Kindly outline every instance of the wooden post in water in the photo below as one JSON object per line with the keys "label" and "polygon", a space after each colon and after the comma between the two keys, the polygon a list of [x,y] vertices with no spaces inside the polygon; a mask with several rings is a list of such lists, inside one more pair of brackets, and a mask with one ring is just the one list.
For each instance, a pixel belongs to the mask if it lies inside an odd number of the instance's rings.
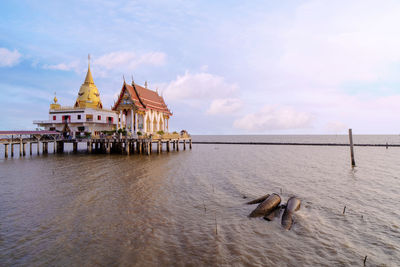
{"label": "wooden post in water", "polygon": [[40,153],[40,142],[38,139],[37,144],[37,155],[41,154]]}
{"label": "wooden post in water", "polygon": [[87,143],[87,149],[89,153],[92,153],[92,142],[90,141],[88,142]]}
{"label": "wooden post in water", "polygon": [[45,142],[42,142],[43,146],[42,151],[43,149],[42,154],[48,154],[48,149],[47,144],[49,143]]}
{"label": "wooden post in water", "polygon": [[53,144],[53,152],[55,155],[56,151],[56,141],[54,141]]}
{"label": "wooden post in water", "polygon": [[30,155],[32,155],[32,142],[29,142],[30,150]]}
{"label": "wooden post in water", "polygon": [[5,146],[5,158],[8,158],[8,144],[4,144]]}
{"label": "wooden post in water", "polygon": [[65,142],[61,141],[59,143],[59,153],[63,153],[64,151],[64,143]]}
{"label": "wooden post in water", "polygon": [[14,155],[14,145],[15,144],[11,143],[11,157],[15,156]]}
{"label": "wooden post in water", "polygon": [[175,142],[177,141],[173,140],[172,143],[173,141],[173,150],[177,149],[176,148],[176,143]]}
{"label": "wooden post in water", "polygon": [[178,138],[176,146],[176,151],[179,151],[179,142],[180,140]]}
{"label": "wooden post in water", "polygon": [[349,135],[350,147],[351,163],[352,167],[355,167],[355,163],[354,154],[353,144],[352,129],[349,129]]}
{"label": "wooden post in water", "polygon": [[106,144],[106,153],[109,154],[111,153],[111,143],[109,140]]}
{"label": "wooden post in water", "polygon": [[170,142],[168,139],[166,142],[166,151],[169,152],[170,152]]}
{"label": "wooden post in water", "polygon": [[125,143],[126,147],[126,151],[127,155],[130,155],[130,141],[128,141]]}
{"label": "wooden post in water", "polygon": [[73,152],[76,153],[77,153],[78,143],[79,142],[75,141],[73,143]]}
{"label": "wooden post in water", "polygon": [[104,154],[106,151],[106,141],[104,140],[102,141],[101,142],[101,149]]}
{"label": "wooden post in water", "polygon": [[184,139],[183,142],[183,149],[186,150],[186,139]]}
{"label": "wooden post in water", "polygon": [[151,141],[148,141],[147,144],[147,155],[150,155],[151,153]]}
{"label": "wooden post in water", "polygon": [[191,150],[192,148],[192,139],[190,139],[190,141],[189,146]]}
{"label": "wooden post in water", "polygon": [[26,143],[24,143],[22,144],[23,148],[23,156],[27,155],[26,154]]}
{"label": "wooden post in water", "polygon": [[162,145],[161,141],[158,141],[157,144],[157,151],[159,155],[161,153]]}
{"label": "wooden post in water", "polygon": [[22,150],[23,146],[22,142],[22,138],[20,138],[20,146],[19,144],[20,151],[19,156],[21,157],[23,153]]}

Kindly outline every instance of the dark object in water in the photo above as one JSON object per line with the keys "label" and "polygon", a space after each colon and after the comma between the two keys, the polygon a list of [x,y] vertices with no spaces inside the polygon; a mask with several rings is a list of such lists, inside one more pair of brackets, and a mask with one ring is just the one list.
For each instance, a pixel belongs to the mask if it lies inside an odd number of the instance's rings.
{"label": "dark object in water", "polygon": [[270,195],[271,194],[266,194],[268,195],[265,195],[261,197],[254,200],[250,201],[245,204],[247,204],[251,205],[252,204],[257,204],[262,202],[267,199]]}
{"label": "dark object in water", "polygon": [[293,213],[298,210],[300,209],[301,202],[298,198],[294,197],[290,197],[288,201],[284,212],[282,218],[281,223],[283,227],[287,230],[290,230],[292,226],[293,222]]}
{"label": "dark object in water", "polygon": [[272,194],[266,199],[261,203],[259,204],[255,210],[253,210],[249,216],[250,217],[255,217],[266,216],[274,210],[280,204],[281,200],[280,196],[279,195],[274,193],[275,194]]}
{"label": "dark object in water", "polygon": [[280,217],[281,211],[287,206],[283,205],[281,205],[277,206],[273,211],[271,211],[268,215],[264,216],[264,219],[268,221],[273,221],[275,217]]}

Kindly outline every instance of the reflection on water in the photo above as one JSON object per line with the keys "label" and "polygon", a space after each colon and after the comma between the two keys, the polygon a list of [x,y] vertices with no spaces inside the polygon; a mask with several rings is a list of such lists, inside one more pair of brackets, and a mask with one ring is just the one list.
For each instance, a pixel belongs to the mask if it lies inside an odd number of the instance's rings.
{"label": "reflection on water", "polygon": [[[357,168],[350,169],[349,152],[347,147],[327,147],[204,145],[193,145],[193,150],[141,156],[66,154],[7,159],[0,158],[0,265],[131,265],[146,266],[169,265],[273,265],[285,263],[289,265],[360,265],[368,254],[367,264],[395,266],[400,262],[400,212],[397,206],[400,187],[399,148],[355,148]],[[302,206],[296,217],[296,222],[291,231],[283,230],[278,219],[270,223],[260,218],[249,219],[247,215],[256,207],[242,204],[249,199],[273,192],[280,193],[285,202],[293,193],[303,200]],[[346,215],[341,213],[346,205]]]}

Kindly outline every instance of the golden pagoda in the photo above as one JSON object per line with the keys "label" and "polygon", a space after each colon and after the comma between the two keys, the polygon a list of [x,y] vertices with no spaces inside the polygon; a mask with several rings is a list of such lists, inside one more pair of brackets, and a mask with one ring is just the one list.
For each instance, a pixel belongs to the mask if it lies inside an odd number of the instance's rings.
{"label": "golden pagoda", "polygon": [[89,59],[88,68],[87,74],[84,82],[81,86],[78,95],[76,102],[74,106],[74,107],[81,108],[102,108],[102,103],[101,103],[99,91],[94,83],[90,68],[90,54],[88,58]]}
{"label": "golden pagoda", "polygon": [[103,109],[98,88],[94,83],[90,68],[90,54],[88,57],[88,68],[85,80],[81,86],[75,103],[73,107],[69,106],[61,106],[55,94],[52,103],[50,103],[49,116],[49,120],[40,120],[33,122],[39,126],[52,131],[69,132],[71,137],[81,136],[85,136],[89,133],[93,136],[99,136],[101,132],[115,130],[119,119],[118,115],[115,110]]}

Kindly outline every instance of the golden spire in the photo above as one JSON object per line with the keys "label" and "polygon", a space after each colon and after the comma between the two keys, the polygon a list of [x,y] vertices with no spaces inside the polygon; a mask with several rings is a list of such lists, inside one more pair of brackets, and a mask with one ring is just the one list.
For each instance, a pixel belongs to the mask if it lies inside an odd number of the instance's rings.
{"label": "golden spire", "polygon": [[88,54],[88,69],[87,74],[85,80],[85,82],[83,83],[88,84],[94,84],[94,81],[91,73],[90,66],[90,54]]}
{"label": "golden spire", "polygon": [[90,66],[90,53],[88,56],[88,69],[84,83],[81,85],[75,105],[75,107],[84,108],[102,108],[102,104],[100,99],[100,95],[98,90],[95,84],[91,73]]}

